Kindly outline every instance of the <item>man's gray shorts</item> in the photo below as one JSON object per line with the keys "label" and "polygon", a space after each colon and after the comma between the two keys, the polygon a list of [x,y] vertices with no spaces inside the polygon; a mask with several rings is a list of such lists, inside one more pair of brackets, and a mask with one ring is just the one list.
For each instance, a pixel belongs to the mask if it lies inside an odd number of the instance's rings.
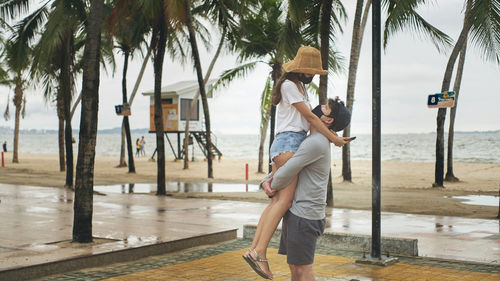
{"label": "man's gray shorts", "polygon": [[279,254],[287,255],[287,263],[291,265],[306,265],[313,264],[314,260],[314,256],[317,238],[324,232],[325,226],[325,219],[319,220],[311,220],[299,217],[289,211],[283,216],[282,231],[279,250]]}

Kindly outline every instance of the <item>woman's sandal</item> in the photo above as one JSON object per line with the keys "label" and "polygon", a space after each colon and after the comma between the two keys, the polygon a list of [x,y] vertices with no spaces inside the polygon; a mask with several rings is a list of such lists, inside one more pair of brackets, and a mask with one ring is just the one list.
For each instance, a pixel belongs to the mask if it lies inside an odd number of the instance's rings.
{"label": "woman's sandal", "polygon": [[257,262],[266,262],[269,269],[269,264],[267,259],[263,259],[259,258],[259,257],[256,250],[254,249],[249,251],[253,251],[255,255],[255,260],[249,253],[248,255],[244,254],[243,257],[245,260],[252,268],[257,274],[266,279],[273,280],[273,276],[266,274],[261,268]]}

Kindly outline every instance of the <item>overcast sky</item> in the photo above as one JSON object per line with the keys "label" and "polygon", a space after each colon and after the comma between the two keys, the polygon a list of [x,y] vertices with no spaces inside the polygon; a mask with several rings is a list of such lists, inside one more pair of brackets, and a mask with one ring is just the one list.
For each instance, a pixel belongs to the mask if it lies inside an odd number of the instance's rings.
{"label": "overcast sky", "polygon": [[[432,44],[407,32],[397,34],[391,40],[382,57],[382,133],[418,133],[435,131],[437,109],[429,109],[426,105],[428,95],[439,92],[450,50],[440,55]],[[469,45],[460,95],[455,128],[457,131],[492,130],[500,130],[500,68],[492,62],[487,62],[482,59],[479,51],[473,45]],[[246,78],[233,81],[231,86],[216,93],[214,98],[210,101],[210,113],[213,132],[248,134],[258,134],[260,95],[270,68],[262,64]],[[352,135],[358,134],[371,133],[371,18],[366,29],[360,60],[352,121]],[[114,114],[114,105],[121,103],[121,83],[122,55],[116,54],[117,66],[115,75],[101,71],[98,129],[120,128],[122,119]],[[424,18],[456,40],[461,29],[463,20],[463,0],[440,0],[419,11]],[[54,106],[46,103],[41,96],[41,91],[28,89],[26,118],[21,120],[20,129],[57,129],[57,119]],[[141,86],[132,106],[131,128],[149,128],[149,99],[139,94],[154,87],[153,69],[151,61],[146,70]],[[164,65],[163,86],[184,80],[196,80],[196,75],[189,63],[184,66],[167,58]],[[343,33],[335,43],[348,62],[352,32],[352,23],[355,1],[344,1],[350,19]],[[329,79],[328,92],[329,97],[338,96],[345,101],[347,78],[347,72],[342,75],[331,75]],[[128,84],[129,94],[133,87],[142,62],[141,56],[136,56],[129,66]],[[223,71],[236,65],[235,56],[226,54],[216,63],[213,78]],[[202,50],[202,67],[205,72],[215,48],[209,51]],[[5,111],[7,88],[0,88],[0,110]],[[11,103],[11,118],[8,122],[1,118],[0,126],[14,127],[14,108]],[[80,110],[78,109],[73,120],[73,128],[79,128]],[[214,33],[213,38],[214,46],[217,42],[218,36]],[[80,91],[81,75],[78,79],[78,92]],[[317,99],[312,96],[313,104],[317,104]],[[447,127],[449,117],[445,120]]]}

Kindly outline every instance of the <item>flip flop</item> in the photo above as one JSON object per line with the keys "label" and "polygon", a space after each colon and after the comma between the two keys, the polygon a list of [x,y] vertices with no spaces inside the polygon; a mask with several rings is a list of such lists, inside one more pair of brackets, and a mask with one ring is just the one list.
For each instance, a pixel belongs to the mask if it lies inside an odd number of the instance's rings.
{"label": "flip flop", "polygon": [[273,280],[273,277],[266,274],[261,268],[257,262],[266,262],[268,265],[269,268],[269,264],[267,259],[260,259],[255,249],[254,249],[250,251],[253,251],[255,255],[255,260],[250,254],[248,255],[242,255],[242,256],[245,260],[252,268],[258,275],[265,279]]}

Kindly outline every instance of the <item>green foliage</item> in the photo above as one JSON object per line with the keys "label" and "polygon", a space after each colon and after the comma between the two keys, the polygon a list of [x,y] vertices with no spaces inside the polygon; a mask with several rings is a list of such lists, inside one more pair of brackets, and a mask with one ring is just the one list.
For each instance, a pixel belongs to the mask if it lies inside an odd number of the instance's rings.
{"label": "green foliage", "polygon": [[383,43],[384,48],[386,48],[390,37],[392,35],[399,31],[406,31],[416,35],[428,37],[438,50],[440,52],[448,48],[452,45],[452,41],[450,37],[429,23],[419,15],[416,11],[419,6],[427,4],[430,1],[422,0],[385,0],[383,4],[387,7],[388,16],[385,25]]}
{"label": "green foliage", "polygon": [[473,2],[470,13],[471,21],[472,24],[469,38],[480,51],[483,58],[493,61],[500,63],[500,0],[468,0]]}

